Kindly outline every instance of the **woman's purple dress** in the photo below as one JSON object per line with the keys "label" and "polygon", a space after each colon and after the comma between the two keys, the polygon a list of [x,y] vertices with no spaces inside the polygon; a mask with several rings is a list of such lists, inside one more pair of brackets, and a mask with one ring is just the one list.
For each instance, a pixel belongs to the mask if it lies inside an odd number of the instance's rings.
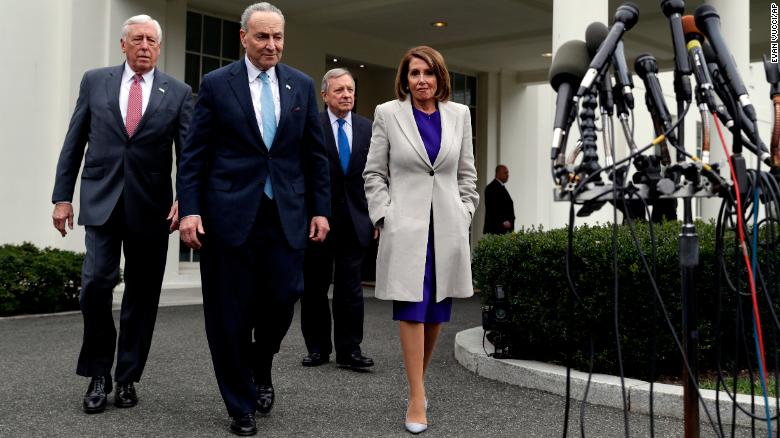
{"label": "woman's purple dress", "polygon": [[[393,320],[429,323],[449,322],[450,318],[452,305],[452,298],[447,298],[437,303],[436,298],[435,256],[434,251],[433,216],[434,212],[431,210],[424,277],[422,286],[423,290],[423,300],[419,302],[393,301]],[[431,163],[435,162],[440,149],[441,137],[441,119],[438,110],[432,114],[428,115],[412,106],[415,120],[429,158]]]}

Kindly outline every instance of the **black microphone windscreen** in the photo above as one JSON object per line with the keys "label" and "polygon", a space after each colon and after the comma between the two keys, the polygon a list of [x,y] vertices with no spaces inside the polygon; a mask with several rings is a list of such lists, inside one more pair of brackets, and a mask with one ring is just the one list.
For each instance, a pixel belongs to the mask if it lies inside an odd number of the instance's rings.
{"label": "black microphone windscreen", "polygon": [[570,40],[560,46],[556,52],[549,71],[549,80],[553,89],[557,92],[560,85],[565,82],[570,82],[579,83],[589,67],[590,59],[585,42],[580,40]]}
{"label": "black microphone windscreen", "polygon": [[585,34],[585,41],[588,53],[592,57],[595,55],[599,47],[606,38],[609,31],[606,25],[600,22],[592,22],[587,28]]}
{"label": "black microphone windscreen", "polygon": [[644,80],[648,73],[658,73],[657,62],[653,55],[648,53],[643,53],[638,56],[635,61],[634,65],[634,69],[638,76]]}
{"label": "black microphone windscreen", "polygon": [[710,5],[704,4],[696,8],[694,12],[695,22],[698,28],[702,30],[706,30],[706,26],[704,25],[704,21],[710,18],[716,18],[718,21],[720,18],[716,8]]}

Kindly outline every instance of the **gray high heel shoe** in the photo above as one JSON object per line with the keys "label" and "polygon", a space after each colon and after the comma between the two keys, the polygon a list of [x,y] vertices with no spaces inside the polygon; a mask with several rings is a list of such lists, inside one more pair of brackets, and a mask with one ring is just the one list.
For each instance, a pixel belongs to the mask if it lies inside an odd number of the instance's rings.
{"label": "gray high heel shoe", "polygon": [[424,432],[428,428],[427,424],[419,423],[412,423],[406,422],[405,425],[405,429],[410,433],[415,435]]}
{"label": "gray high heel shoe", "polygon": [[[418,434],[423,432],[428,429],[428,425],[423,423],[405,422],[405,427],[406,431],[412,434]],[[426,396],[424,403],[425,411],[427,412],[428,406],[428,400]]]}

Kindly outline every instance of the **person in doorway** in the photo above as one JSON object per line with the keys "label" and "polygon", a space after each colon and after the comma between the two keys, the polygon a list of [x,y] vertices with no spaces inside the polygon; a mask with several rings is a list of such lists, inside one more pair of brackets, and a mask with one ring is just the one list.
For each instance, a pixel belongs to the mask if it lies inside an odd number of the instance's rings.
{"label": "person in doorway", "polygon": [[485,220],[483,230],[483,234],[503,234],[508,233],[514,230],[515,215],[513,205],[513,201],[505,186],[509,176],[509,171],[507,166],[500,164],[495,168],[495,177],[493,181],[486,186],[484,199],[485,205]]}

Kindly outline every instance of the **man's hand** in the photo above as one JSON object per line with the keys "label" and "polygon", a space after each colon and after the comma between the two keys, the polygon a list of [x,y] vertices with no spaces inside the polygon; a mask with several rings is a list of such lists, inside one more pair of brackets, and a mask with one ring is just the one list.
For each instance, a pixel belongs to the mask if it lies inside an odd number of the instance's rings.
{"label": "man's hand", "polygon": [[69,203],[59,203],[54,206],[52,217],[54,227],[60,232],[63,237],[67,235],[66,222],[71,231],[73,228],[73,219],[74,217],[72,205]]}
{"label": "man's hand", "polygon": [[329,224],[327,218],[323,216],[314,216],[311,221],[309,239],[315,242],[322,242],[325,240],[326,236],[329,231]]}
{"label": "man's hand", "polygon": [[503,228],[506,229],[510,229],[512,226],[510,221],[504,221],[502,224]]}
{"label": "man's hand", "polygon": [[202,245],[198,238],[197,234],[205,234],[200,216],[187,216],[182,219],[179,226],[181,240],[189,247],[196,250],[200,249]]}
{"label": "man's hand", "polygon": [[176,199],[172,205],[169,214],[166,219],[172,222],[169,227],[169,233],[174,231],[179,228],[178,207],[178,202]]}

